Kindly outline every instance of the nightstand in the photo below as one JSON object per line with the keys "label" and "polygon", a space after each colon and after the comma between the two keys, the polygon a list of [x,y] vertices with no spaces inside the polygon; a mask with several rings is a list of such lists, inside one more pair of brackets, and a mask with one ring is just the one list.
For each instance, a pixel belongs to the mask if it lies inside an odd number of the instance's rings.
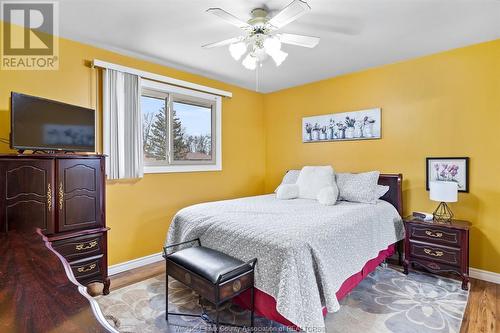
{"label": "nightstand", "polygon": [[453,220],[445,223],[433,221],[424,221],[410,217],[404,218],[405,232],[405,240],[404,244],[405,252],[405,258],[403,264],[404,270],[404,274],[408,274],[408,268],[410,264],[416,264],[433,273],[448,272],[453,272],[459,274],[462,279],[462,290],[468,290],[469,274],[469,229],[470,225],[469,221]]}

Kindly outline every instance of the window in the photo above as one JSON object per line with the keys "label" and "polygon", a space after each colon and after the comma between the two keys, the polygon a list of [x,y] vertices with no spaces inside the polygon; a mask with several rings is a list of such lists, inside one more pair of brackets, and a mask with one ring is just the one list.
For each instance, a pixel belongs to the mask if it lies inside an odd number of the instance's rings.
{"label": "window", "polygon": [[175,172],[198,171],[210,171],[221,170],[220,127],[221,99],[217,96],[147,80],[143,80],[142,87],[141,105],[143,128],[143,144],[145,172]]}

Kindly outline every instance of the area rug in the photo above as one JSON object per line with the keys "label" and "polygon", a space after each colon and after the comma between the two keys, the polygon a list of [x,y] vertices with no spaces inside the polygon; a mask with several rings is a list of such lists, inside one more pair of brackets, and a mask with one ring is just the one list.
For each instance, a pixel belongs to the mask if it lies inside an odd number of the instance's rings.
{"label": "area rug", "polygon": [[[426,332],[445,333],[459,332],[469,293],[461,289],[459,281],[418,272],[412,272],[407,276],[392,268],[378,267],[341,301],[341,308],[338,312],[328,314],[325,319],[326,332],[373,333],[422,333]],[[97,300],[108,321],[122,333],[191,332],[210,332],[214,329],[200,318],[184,316],[170,316],[168,325],[165,319],[165,274],[113,291],[107,296],[98,296]],[[215,309],[207,302],[199,299],[198,295],[177,281],[169,278],[169,311],[198,314],[203,306],[209,315],[213,315]],[[221,321],[242,325],[249,324],[249,312],[231,303],[226,303],[221,313]],[[256,317],[254,332],[294,332],[282,325],[264,318]],[[232,327],[224,327],[220,332],[245,332],[245,330]]]}

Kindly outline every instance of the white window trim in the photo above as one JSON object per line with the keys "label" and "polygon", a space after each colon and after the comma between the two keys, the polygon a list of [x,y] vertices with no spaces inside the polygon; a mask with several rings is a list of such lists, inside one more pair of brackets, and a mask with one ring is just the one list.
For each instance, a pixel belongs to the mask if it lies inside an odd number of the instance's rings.
{"label": "white window trim", "polygon": [[189,82],[150,72],[144,71],[129,67],[107,62],[97,59],[93,59],[92,63],[92,67],[106,68],[116,70],[121,72],[133,74],[145,79],[154,80],[159,82],[163,82],[167,84],[172,84],[177,86],[184,87],[220,96],[232,98],[232,93],[230,92]]}
{"label": "white window trim", "polygon": [[215,95],[171,85],[155,81],[141,79],[141,87],[149,89],[192,96],[209,100],[215,101],[215,164],[204,164],[188,165],[176,164],[157,166],[144,166],[144,173],[167,173],[190,172],[199,172],[222,171],[222,100],[221,96]]}

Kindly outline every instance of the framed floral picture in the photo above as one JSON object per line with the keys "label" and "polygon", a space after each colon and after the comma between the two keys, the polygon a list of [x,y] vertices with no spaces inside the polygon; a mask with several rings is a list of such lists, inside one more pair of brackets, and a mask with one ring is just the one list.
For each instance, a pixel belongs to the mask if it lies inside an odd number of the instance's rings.
{"label": "framed floral picture", "polygon": [[469,192],[469,157],[449,157],[445,158],[437,157],[430,157],[426,159],[426,189],[429,190],[429,181],[451,181],[457,183],[459,192]]}

